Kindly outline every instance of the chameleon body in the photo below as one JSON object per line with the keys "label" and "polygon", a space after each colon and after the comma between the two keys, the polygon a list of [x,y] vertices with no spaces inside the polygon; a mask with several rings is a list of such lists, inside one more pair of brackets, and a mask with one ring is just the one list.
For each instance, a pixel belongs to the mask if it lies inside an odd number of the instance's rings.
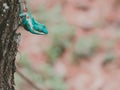
{"label": "chameleon body", "polygon": [[33,18],[30,13],[22,13],[21,12],[20,17],[22,17],[22,24],[25,29],[33,34],[41,35],[46,34],[48,34],[48,31],[45,25],[40,23]]}

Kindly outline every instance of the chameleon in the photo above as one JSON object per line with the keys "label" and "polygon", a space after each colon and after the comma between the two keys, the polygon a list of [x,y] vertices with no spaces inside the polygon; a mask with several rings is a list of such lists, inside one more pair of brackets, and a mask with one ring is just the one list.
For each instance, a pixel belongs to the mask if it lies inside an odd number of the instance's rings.
{"label": "chameleon", "polygon": [[29,13],[26,7],[25,8],[23,11],[24,12],[21,12],[19,16],[22,18],[22,22],[21,23],[22,25],[25,29],[33,34],[40,35],[48,34],[48,31],[45,25],[40,23],[33,18],[30,12]]}
{"label": "chameleon", "polygon": [[22,25],[25,29],[33,34],[41,35],[48,34],[48,31],[45,25],[40,23],[33,18],[30,13],[25,14],[27,13],[22,13],[21,12],[20,17],[22,17],[22,24],[21,22]]}

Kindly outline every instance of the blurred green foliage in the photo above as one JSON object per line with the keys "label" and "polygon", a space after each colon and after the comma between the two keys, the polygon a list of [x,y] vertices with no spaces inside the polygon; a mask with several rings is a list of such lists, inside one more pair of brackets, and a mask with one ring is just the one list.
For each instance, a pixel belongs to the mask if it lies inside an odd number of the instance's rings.
{"label": "blurred green foliage", "polygon": [[115,53],[111,52],[108,52],[105,57],[103,63],[103,65],[106,65],[110,63],[111,62],[116,59]]}
{"label": "blurred green foliage", "polygon": [[23,65],[24,66],[25,66],[29,69],[31,69],[31,63],[27,60],[29,60],[28,56],[24,53],[20,53],[20,58],[19,63]]}
{"label": "blurred green foliage", "polygon": [[75,60],[81,58],[88,58],[94,54],[95,54],[96,50],[99,46],[100,40],[97,36],[91,36],[89,37],[82,37],[76,42],[74,51],[73,52],[73,57]]}
{"label": "blurred green foliage", "polygon": [[[21,58],[20,62],[18,63],[24,67],[24,69],[23,67],[20,71],[29,79],[36,85],[41,88],[41,87],[44,88],[46,89],[44,90],[67,90],[67,86],[64,81],[62,77],[55,73],[55,72],[52,66],[48,64],[42,65],[41,65],[37,71],[33,69],[32,65],[31,67],[29,60],[26,58],[27,57],[23,55]],[[22,79],[19,75],[20,74],[17,74],[15,75],[16,79],[15,77],[16,81],[15,79],[16,83],[16,90],[25,90],[24,88],[30,84],[26,84],[27,82]],[[35,90],[34,88],[30,88],[29,90]]]}
{"label": "blurred green foliage", "polygon": [[[48,9],[45,5],[41,5],[39,8],[39,11],[38,12],[34,12],[33,14],[36,18],[37,19],[41,22],[47,24],[49,27],[52,27],[59,24],[60,23],[64,21],[65,21],[65,20],[61,14],[61,8],[62,10],[61,5],[57,4],[55,5],[57,6],[53,6],[55,7]],[[52,26],[51,26],[51,25],[52,25]]]}
{"label": "blurred green foliage", "polygon": [[74,38],[74,33],[73,29],[69,26],[68,26],[65,24],[58,27],[62,27],[60,31],[59,29],[57,32],[56,31],[52,37],[52,41],[53,40],[51,45],[49,47],[48,45],[47,54],[48,56],[51,61],[54,62],[54,60],[55,60],[61,56],[66,50],[68,48],[71,46],[73,38]]}

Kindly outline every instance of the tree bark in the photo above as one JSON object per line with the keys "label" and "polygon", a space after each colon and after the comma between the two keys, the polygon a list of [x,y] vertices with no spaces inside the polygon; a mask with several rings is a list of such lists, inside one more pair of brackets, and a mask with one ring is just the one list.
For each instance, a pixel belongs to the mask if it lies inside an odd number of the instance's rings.
{"label": "tree bark", "polygon": [[0,90],[15,90],[14,87],[14,80],[15,64],[15,59],[17,51],[18,46],[18,42],[19,34],[16,33],[16,31],[19,25],[20,19],[19,21],[19,17],[20,7],[19,0],[0,0]]}

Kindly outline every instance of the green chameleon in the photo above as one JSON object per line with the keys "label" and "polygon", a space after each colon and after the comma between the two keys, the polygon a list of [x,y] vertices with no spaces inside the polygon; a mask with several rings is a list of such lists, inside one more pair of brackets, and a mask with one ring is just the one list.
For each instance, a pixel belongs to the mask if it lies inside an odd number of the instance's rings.
{"label": "green chameleon", "polygon": [[22,17],[22,23],[21,23],[25,29],[33,34],[41,35],[48,34],[48,31],[45,25],[40,23],[39,22],[34,20],[34,19],[31,15],[30,13],[22,13],[21,12],[20,17]]}

